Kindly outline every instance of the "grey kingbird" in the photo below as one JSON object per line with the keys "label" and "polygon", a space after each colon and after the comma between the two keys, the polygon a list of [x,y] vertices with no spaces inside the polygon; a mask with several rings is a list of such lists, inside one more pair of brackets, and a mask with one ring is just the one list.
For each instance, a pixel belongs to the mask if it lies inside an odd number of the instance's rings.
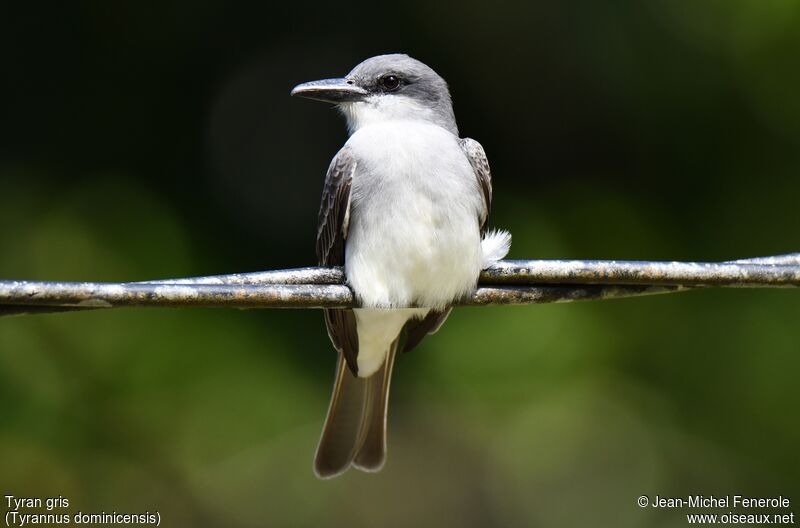
{"label": "grey kingbird", "polygon": [[488,162],[481,144],[469,138],[460,139],[446,82],[428,66],[402,53],[368,58],[343,78],[308,82],[294,87],[292,95],[333,103],[346,117],[350,137],[331,162],[326,176],[319,215],[316,250],[320,266],[344,266],[347,281],[361,307],[356,309],[325,309],[324,315],[329,337],[339,355],[332,397],[315,459],[315,473],[323,479],[339,475],[351,465],[365,471],[379,471],[386,459],[386,416],[391,372],[397,350],[410,351],[427,335],[436,332],[448,316],[453,303],[475,292],[480,270],[503,258],[510,248],[510,235],[504,231],[487,232],[487,220],[491,205],[492,185]]}

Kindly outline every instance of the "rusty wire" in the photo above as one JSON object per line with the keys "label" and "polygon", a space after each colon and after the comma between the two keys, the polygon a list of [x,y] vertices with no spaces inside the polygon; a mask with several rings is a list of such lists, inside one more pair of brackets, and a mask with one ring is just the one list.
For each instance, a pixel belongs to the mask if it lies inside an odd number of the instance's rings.
{"label": "rusty wire", "polygon": [[[718,263],[578,260],[529,260],[502,261],[481,273],[479,286],[474,295],[460,301],[459,305],[533,304],[610,299],[675,292],[695,288],[720,287],[800,287],[800,252],[784,255],[746,259]],[[346,283],[341,268],[300,268],[296,269],[128,283],[0,281],[0,315],[18,315],[132,306],[148,307],[310,308],[357,307],[359,303]]]}

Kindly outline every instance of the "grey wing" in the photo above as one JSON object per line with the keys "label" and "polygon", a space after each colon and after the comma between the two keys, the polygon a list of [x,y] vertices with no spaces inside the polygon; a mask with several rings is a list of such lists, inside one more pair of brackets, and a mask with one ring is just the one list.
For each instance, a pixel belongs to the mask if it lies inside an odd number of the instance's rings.
{"label": "grey wing", "polygon": [[[318,218],[316,249],[319,266],[343,266],[345,258],[345,245],[348,231],[352,177],[356,167],[356,161],[349,148],[345,147],[339,151],[332,161],[327,173]],[[357,374],[358,339],[354,312],[350,309],[325,309],[324,315],[329,337],[335,348],[342,353],[352,373]]]}
{"label": "grey wing", "polygon": [[492,191],[491,173],[487,157],[480,143],[470,138],[464,138],[459,140],[460,145],[467,157],[473,169],[483,194],[484,202],[484,208],[481,213],[479,219],[479,223],[482,236],[487,228],[488,217],[491,209]]}
{"label": "grey wing", "polygon": [[344,266],[344,250],[348,227],[352,178],[356,165],[356,161],[349,148],[343,147],[333,159],[327,172],[318,217],[318,227],[316,245],[316,250],[319,266]]}
{"label": "grey wing", "polygon": [[439,311],[430,311],[425,318],[409,320],[404,327],[405,333],[405,340],[402,351],[408,352],[417,346],[422,339],[428,335],[435,334],[444,323],[452,310],[451,306]]}

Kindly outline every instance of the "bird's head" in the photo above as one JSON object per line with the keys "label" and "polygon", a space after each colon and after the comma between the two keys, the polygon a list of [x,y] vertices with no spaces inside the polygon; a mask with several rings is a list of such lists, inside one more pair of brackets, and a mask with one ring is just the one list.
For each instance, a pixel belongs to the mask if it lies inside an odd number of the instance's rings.
{"label": "bird's head", "polygon": [[372,57],[362,62],[343,78],[319,80],[300,84],[291,91],[292,95],[336,104],[344,114],[351,132],[370,124],[392,120],[403,121],[426,121],[442,127],[457,135],[458,133],[447,83],[432,69],[423,63],[404,54],[391,54]]}

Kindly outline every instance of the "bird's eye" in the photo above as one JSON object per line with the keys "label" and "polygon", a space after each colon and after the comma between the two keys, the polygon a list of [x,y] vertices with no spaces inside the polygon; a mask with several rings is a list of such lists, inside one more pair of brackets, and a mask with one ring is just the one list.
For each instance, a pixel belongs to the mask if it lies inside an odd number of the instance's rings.
{"label": "bird's eye", "polygon": [[393,75],[386,75],[380,79],[381,84],[386,91],[394,91],[398,89],[400,85],[400,80],[397,76]]}

